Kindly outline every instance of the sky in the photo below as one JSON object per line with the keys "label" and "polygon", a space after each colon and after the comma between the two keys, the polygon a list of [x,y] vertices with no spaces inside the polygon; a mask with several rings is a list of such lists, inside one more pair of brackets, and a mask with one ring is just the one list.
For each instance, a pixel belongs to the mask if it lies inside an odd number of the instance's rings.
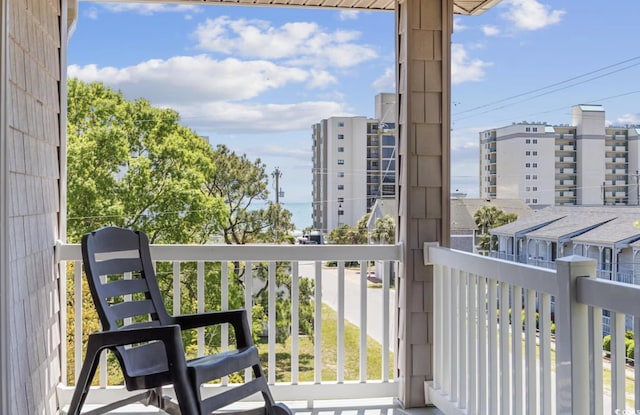
{"label": "sky", "polygon": [[[394,14],[390,12],[363,12],[340,10],[134,3],[79,2],[79,19],[69,42],[68,75],[87,82],[100,81],[120,91],[129,99],[144,98],[156,106],[177,109],[183,123],[209,139],[213,147],[221,143],[253,160],[261,158],[270,174],[278,167],[283,173],[280,182],[284,203],[312,202],[311,125],[332,116],[374,116],[374,96],[381,92],[395,92],[395,57]],[[609,124],[640,124],[640,35],[637,21],[640,14],[640,0],[504,0],[481,16],[455,16],[452,40],[452,189],[478,197],[478,132],[527,120],[565,125],[571,122],[571,106],[578,104],[602,104]]]}

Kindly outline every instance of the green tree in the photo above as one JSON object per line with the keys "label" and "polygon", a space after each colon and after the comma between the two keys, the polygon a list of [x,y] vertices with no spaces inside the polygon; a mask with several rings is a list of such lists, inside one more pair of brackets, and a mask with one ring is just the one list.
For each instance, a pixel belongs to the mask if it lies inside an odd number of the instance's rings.
{"label": "green tree", "polygon": [[384,217],[376,219],[374,228],[371,235],[373,241],[380,243],[391,244],[395,244],[395,222],[393,218],[389,215],[385,215]]}
{"label": "green tree", "polygon": [[497,248],[494,241],[493,246],[492,244],[489,230],[517,220],[517,215],[512,213],[508,214],[494,206],[483,206],[474,213],[474,218],[477,228],[477,233],[479,240],[477,246],[480,251],[488,251]]}
{"label": "green tree", "polygon": [[205,178],[215,173],[217,167],[213,162],[210,145],[193,131],[179,124],[179,115],[173,110],[156,108],[143,98],[128,102],[121,94],[99,83],[87,84],[71,78],[68,83],[67,216],[68,240],[78,242],[82,234],[99,227],[113,225],[144,230],[152,243],[204,243],[221,230],[221,225],[227,220],[228,214],[223,198],[206,192]]}

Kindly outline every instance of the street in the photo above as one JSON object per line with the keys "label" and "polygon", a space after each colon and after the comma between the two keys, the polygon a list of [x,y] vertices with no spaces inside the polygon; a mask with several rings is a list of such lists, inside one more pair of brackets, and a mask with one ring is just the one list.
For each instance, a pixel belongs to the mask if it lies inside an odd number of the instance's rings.
{"label": "street", "polygon": [[[360,313],[361,305],[360,296],[361,278],[359,270],[345,269],[344,298],[344,315],[346,320],[360,327]],[[383,334],[383,288],[367,288],[367,313],[366,318],[367,328],[367,335],[382,344]],[[322,267],[322,302],[333,309],[338,311],[338,272],[337,267],[333,268]],[[395,316],[395,292],[392,288],[390,292],[389,307],[389,350],[393,351],[394,326]],[[315,261],[300,261],[299,266],[299,275],[308,278],[315,278]]]}

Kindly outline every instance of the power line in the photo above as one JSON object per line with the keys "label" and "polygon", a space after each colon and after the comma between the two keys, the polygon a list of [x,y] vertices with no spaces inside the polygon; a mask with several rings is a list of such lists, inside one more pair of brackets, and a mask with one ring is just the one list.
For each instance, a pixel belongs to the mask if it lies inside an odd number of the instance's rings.
{"label": "power line", "polygon": [[[557,82],[541,87],[484,104],[462,111],[452,114],[454,116],[472,112],[519,98],[528,95],[566,84],[576,80],[582,78],[640,59],[640,56],[636,56],[580,75],[579,75]],[[640,65],[639,62],[594,77],[543,93],[527,99],[515,103],[525,102],[532,99],[588,82]],[[504,108],[508,105],[504,105],[476,114],[478,115]],[[472,117],[470,116],[466,117],[458,118],[455,121]],[[509,105],[514,105],[514,103],[510,103]]]}

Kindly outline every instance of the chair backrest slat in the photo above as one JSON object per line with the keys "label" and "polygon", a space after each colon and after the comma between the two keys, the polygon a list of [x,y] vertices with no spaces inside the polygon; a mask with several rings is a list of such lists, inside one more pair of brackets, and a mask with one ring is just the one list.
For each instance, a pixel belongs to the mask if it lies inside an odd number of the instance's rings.
{"label": "chair backrest slat", "polygon": [[[143,232],[115,227],[106,227],[84,235],[82,239],[82,251],[86,274],[94,303],[104,330],[115,330],[122,327],[122,319],[146,314],[153,319],[158,319],[162,325],[172,324],[173,320],[167,313],[158,285],[149,250],[149,241]],[[127,294],[143,293],[144,297],[133,295],[131,299],[120,298]],[[129,281],[124,275],[131,272],[132,277]],[[107,276],[107,281],[103,282],[101,278]]]}
{"label": "chair backrest slat", "polygon": [[111,305],[110,307],[110,311],[116,322],[118,322],[127,318],[134,318],[138,316],[147,316],[155,314],[156,310],[151,300],[145,300],[141,301],[127,301]]}
{"label": "chair backrest slat", "polygon": [[120,258],[100,260],[96,260],[94,272],[101,276],[106,275],[110,275],[123,274],[127,272],[139,272],[143,270],[143,265],[140,257],[136,258]]}
{"label": "chair backrest slat", "polygon": [[112,298],[114,297],[141,293],[145,294],[145,299],[148,292],[148,286],[146,280],[142,279],[132,279],[128,280],[122,279],[121,280],[113,281],[106,283],[102,285],[102,291],[106,298]]}

